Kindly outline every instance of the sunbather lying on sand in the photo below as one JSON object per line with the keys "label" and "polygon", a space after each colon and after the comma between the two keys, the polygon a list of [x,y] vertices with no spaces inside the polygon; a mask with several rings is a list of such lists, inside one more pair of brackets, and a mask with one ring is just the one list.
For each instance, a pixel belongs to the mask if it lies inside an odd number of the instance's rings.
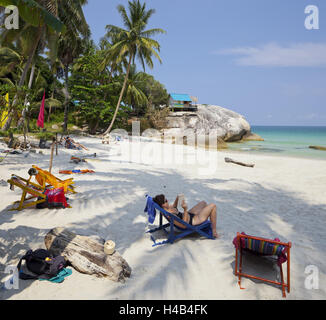
{"label": "sunbather lying on sand", "polygon": [[[179,196],[177,196],[173,204],[174,205],[170,205],[168,201],[165,196],[166,195],[161,194],[156,196],[152,200],[165,210],[177,216],[184,221],[192,225],[197,225],[201,224],[207,220],[210,219],[212,227],[213,235],[216,239],[218,236],[216,229],[217,208],[214,203],[208,204],[204,201],[202,201],[197,204],[188,211],[187,204],[183,200],[181,206],[184,211],[183,213],[178,210],[177,205],[178,207]],[[175,220],[175,225],[182,228],[186,228],[180,223]]]}

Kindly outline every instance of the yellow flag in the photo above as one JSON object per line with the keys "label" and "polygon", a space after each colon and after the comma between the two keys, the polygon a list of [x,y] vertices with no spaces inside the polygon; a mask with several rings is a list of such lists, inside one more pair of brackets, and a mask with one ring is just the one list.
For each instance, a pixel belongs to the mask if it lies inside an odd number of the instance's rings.
{"label": "yellow flag", "polygon": [[[2,113],[0,120],[0,128],[2,128],[6,122],[8,115],[8,111],[6,110],[5,109]],[[9,105],[9,93],[7,93],[5,97],[6,103],[7,101],[6,107],[10,106]]]}

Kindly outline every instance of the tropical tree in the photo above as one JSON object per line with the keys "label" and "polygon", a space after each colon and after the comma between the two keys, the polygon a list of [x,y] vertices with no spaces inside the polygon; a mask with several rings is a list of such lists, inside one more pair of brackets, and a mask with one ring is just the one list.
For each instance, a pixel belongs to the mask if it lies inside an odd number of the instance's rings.
{"label": "tropical tree", "polygon": [[64,90],[65,95],[64,112],[64,122],[63,131],[67,133],[68,123],[68,115],[70,99],[68,80],[69,78],[69,69],[73,62],[77,58],[85,51],[89,41],[90,30],[83,13],[82,6],[87,4],[87,0],[70,0],[65,2],[65,5],[59,6],[59,16],[65,24],[66,29],[57,40],[57,56],[63,67],[63,71],[65,87]]}
{"label": "tropical tree", "polygon": [[[14,5],[18,7],[20,15],[26,23],[26,27],[35,29],[30,31],[31,34],[34,33],[33,40],[29,41],[30,47],[27,61],[17,87],[23,86],[29,69],[30,69],[35,53],[40,42],[42,39],[44,45],[42,49],[46,46],[49,46],[51,61],[54,61],[57,55],[59,34],[69,34],[70,39],[73,39],[76,34],[90,34],[89,27],[86,21],[82,10],[82,6],[87,4],[87,0],[4,0],[0,0],[0,5],[6,6],[10,5]],[[20,30],[6,30],[3,37],[6,38],[7,34],[16,33],[14,34],[21,35]],[[14,98],[13,107],[15,104],[15,100]]]}
{"label": "tropical tree", "polygon": [[[53,0],[41,0],[37,1],[31,0],[0,0],[0,6],[6,6],[13,5],[18,7],[20,16],[26,23],[22,29],[25,30],[25,27],[30,27],[30,33],[34,35],[33,40],[29,42],[30,46],[29,49],[28,58],[26,62],[18,84],[18,89],[23,86],[28,72],[30,68],[36,51],[40,41],[45,32],[47,25],[50,29],[50,32],[61,32],[64,28],[63,24],[55,15],[55,6],[57,5],[57,1]],[[15,95],[14,101],[13,101],[8,119],[2,130],[7,130],[11,123],[12,118],[11,113],[14,109],[17,102],[17,95]],[[12,39],[12,34],[18,37],[21,33],[21,30],[5,30],[2,35],[2,39],[7,39],[9,34]]]}
{"label": "tropical tree", "polygon": [[133,112],[139,115],[141,109],[145,109],[146,106],[148,102],[148,100],[145,94],[142,90],[144,81],[144,73],[142,72],[137,72],[135,63],[134,64],[130,66],[129,76],[127,82],[125,92],[125,96],[124,101],[132,108]]}
{"label": "tropical tree", "polygon": [[114,114],[108,129],[103,133],[106,134],[110,132],[116,118],[126,87],[131,65],[135,62],[135,58],[137,58],[145,71],[145,65],[146,65],[153,69],[153,64],[152,57],[155,56],[161,64],[161,59],[158,53],[160,50],[160,44],[155,40],[150,37],[165,32],[164,30],[158,28],[146,30],[150,17],[155,13],[154,9],[146,10],[146,3],[141,4],[139,0],[128,1],[129,17],[126,9],[123,5],[119,5],[117,9],[122,18],[125,29],[111,25],[106,26],[107,31],[116,35],[116,41],[110,49],[108,49],[107,54],[108,59],[115,55],[117,63],[121,62],[124,58],[128,57],[128,64],[123,84]]}

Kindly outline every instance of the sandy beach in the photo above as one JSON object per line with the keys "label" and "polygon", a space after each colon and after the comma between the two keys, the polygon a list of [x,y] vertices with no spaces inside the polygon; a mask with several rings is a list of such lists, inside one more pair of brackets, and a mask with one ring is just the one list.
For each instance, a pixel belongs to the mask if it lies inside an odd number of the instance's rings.
{"label": "sandy beach", "polygon": [[[26,209],[22,211],[9,211],[13,202],[20,198],[21,190],[10,191],[8,184],[1,184],[0,223],[0,279],[2,283],[9,277],[4,272],[5,266],[17,264],[21,256],[29,249],[45,248],[44,237],[51,228],[65,227],[79,234],[94,235],[113,240],[117,250],[126,260],[132,269],[131,278],[124,283],[118,283],[105,279],[79,273],[75,270],[63,283],[57,284],[46,281],[19,281],[19,289],[0,289],[0,299],[213,299],[264,299],[268,300],[283,299],[280,287],[244,278],[241,284],[246,290],[240,290],[234,273],[235,253],[232,241],[238,232],[269,238],[278,238],[285,242],[291,241],[291,291],[285,299],[326,299],[326,229],[326,161],[222,151],[210,151],[182,145],[164,144],[143,138],[137,142],[122,141],[116,144],[102,144],[100,138],[86,137],[73,137],[87,147],[90,151],[81,151],[59,148],[59,155],[54,157],[52,173],[61,178],[74,177],[77,194],[68,195],[71,209]],[[206,239],[193,235],[171,244],[154,247],[147,230],[158,225],[158,217],[153,225],[149,225],[147,215],[144,211],[146,193],[152,196],[162,193],[172,202],[178,193],[184,193],[190,208],[201,200],[217,204],[217,228],[220,238],[215,240]],[[13,173],[28,178],[27,171],[33,164],[48,170],[50,150],[43,150],[44,155],[31,153],[26,157],[22,155],[9,155],[0,165],[0,179],[7,181]],[[244,262],[249,273],[265,275],[273,280],[277,279],[277,269],[264,259],[248,256]],[[308,275],[306,268],[312,265],[318,268],[319,289],[310,289],[305,285]],[[92,154],[97,154],[93,161],[79,164],[69,163],[71,155]],[[60,175],[58,170],[91,169],[96,173],[80,175]],[[254,169],[223,162],[226,156],[255,165]],[[164,233],[154,235],[157,239],[164,238]]]}

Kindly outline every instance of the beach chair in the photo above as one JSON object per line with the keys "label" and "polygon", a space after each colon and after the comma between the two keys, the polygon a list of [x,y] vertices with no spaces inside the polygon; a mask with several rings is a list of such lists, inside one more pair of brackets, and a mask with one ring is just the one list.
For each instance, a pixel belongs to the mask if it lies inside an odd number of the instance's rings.
{"label": "beach chair", "polygon": [[[149,222],[153,223],[155,219],[156,211],[157,210],[160,212],[159,227],[152,229],[148,230],[147,232],[152,234],[153,233],[160,230],[164,230],[168,237],[167,240],[160,242],[156,243],[155,239],[151,235],[151,238],[154,243],[152,246],[162,245],[168,243],[174,243],[175,240],[182,238],[190,234],[196,233],[209,239],[214,239],[210,221],[206,221],[199,225],[194,226],[187,223],[178,217],[167,211],[162,208],[156,203],[153,200],[150,196],[146,195],[147,199],[146,208],[145,206],[144,212],[147,212],[149,216]],[[185,226],[185,228],[179,227],[174,224],[175,220]],[[163,216],[169,222],[163,225]],[[176,229],[180,232],[175,233]],[[165,230],[169,227],[169,231]]]}
{"label": "beach chair", "polygon": [[[235,237],[233,243],[235,247],[236,252],[235,271],[235,275],[238,276],[238,282],[240,289],[245,289],[241,287],[241,277],[245,277],[281,286],[282,290],[282,296],[286,297],[285,289],[287,288],[288,293],[290,293],[290,254],[291,242],[285,243],[282,242],[278,239],[273,239],[275,240],[246,235],[245,233],[237,233],[236,239]],[[242,259],[244,251],[249,251],[259,255],[260,256],[277,256],[277,263],[280,269],[281,281],[282,282],[274,281],[264,278],[255,276],[244,273],[242,267]],[[287,281],[285,284],[282,266],[283,262],[287,262]]]}
{"label": "beach chair", "polygon": [[[29,179],[25,179],[16,175],[12,175],[11,179],[7,180],[7,181],[10,185],[10,189],[14,191],[14,186],[16,186],[22,189],[23,191],[21,198],[19,201],[14,202],[14,204],[19,203],[18,207],[14,207],[8,211],[20,210],[45,202],[46,202],[47,199],[45,193],[44,195],[45,188],[30,181],[32,177],[31,175]],[[28,201],[34,198],[38,198],[37,199],[36,201]],[[30,195],[29,197],[25,197],[29,194]]]}
{"label": "beach chair", "polygon": [[59,188],[63,187],[65,193],[69,192],[68,191],[72,193],[77,193],[72,185],[73,183],[74,185],[73,178],[65,179],[67,180],[62,180],[58,178],[49,172],[45,170],[43,170],[38,167],[34,165],[31,166],[35,169],[36,169],[38,173],[35,177],[36,181],[44,188],[51,186],[55,188]]}

